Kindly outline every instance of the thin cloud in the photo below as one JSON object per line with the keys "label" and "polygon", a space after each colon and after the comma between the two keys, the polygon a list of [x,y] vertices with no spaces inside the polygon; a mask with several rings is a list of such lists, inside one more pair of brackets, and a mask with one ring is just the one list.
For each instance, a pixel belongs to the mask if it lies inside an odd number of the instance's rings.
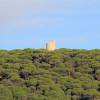
{"label": "thin cloud", "polygon": [[17,16],[22,16],[22,15],[24,16],[26,12],[31,11],[31,13],[39,12],[43,11],[47,11],[61,9],[73,4],[78,1],[80,0],[54,0],[56,1],[52,0],[0,0],[0,23],[3,23],[9,21],[13,21],[11,20],[16,19]]}
{"label": "thin cloud", "polygon": [[[37,13],[46,12],[44,13],[51,12],[56,11],[54,12],[66,10],[70,8],[72,8],[81,4],[81,3],[88,4],[88,5],[91,4],[91,5],[96,3],[99,0],[0,0],[0,21],[1,25],[7,23],[7,22],[10,23],[14,21],[18,21],[17,17],[23,17],[23,18],[28,15],[29,12],[33,14],[34,15],[36,15]],[[41,18],[37,20],[41,20],[40,22],[44,22],[41,19]]]}

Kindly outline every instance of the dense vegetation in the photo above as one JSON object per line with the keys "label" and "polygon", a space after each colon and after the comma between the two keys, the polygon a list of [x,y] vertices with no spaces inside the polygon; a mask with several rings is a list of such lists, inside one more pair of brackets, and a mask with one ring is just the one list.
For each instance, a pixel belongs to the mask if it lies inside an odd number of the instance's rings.
{"label": "dense vegetation", "polygon": [[26,49],[22,50],[13,50],[9,51],[5,50],[0,50],[0,100],[100,100],[100,50],[82,50],[60,49],[53,52],[49,52],[45,50],[40,49],[40,50],[29,49]]}

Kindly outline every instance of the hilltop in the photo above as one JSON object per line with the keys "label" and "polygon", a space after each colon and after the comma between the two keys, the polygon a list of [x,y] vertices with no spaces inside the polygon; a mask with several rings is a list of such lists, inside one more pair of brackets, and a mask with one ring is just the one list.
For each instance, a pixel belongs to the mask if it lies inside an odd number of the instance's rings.
{"label": "hilltop", "polygon": [[32,49],[28,49],[20,50],[22,49],[10,50],[0,50],[0,100],[100,100],[100,49],[90,50],[70,49],[66,49],[62,48],[64,49],[60,49],[53,51],[49,51],[41,49],[36,49],[38,50]]}

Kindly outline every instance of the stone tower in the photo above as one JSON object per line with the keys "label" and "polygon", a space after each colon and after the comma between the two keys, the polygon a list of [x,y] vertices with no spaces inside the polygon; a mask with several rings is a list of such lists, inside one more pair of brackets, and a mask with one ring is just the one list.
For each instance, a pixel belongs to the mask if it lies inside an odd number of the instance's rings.
{"label": "stone tower", "polygon": [[49,51],[54,51],[56,48],[56,43],[53,39],[52,41],[49,41],[46,45],[46,49]]}

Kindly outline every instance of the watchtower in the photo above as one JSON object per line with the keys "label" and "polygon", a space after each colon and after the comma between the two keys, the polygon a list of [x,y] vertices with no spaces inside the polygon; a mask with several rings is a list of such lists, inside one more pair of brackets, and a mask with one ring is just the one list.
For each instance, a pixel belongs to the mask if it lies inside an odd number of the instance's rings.
{"label": "watchtower", "polygon": [[56,48],[56,44],[55,40],[51,40],[53,41],[49,41],[46,45],[46,49],[49,51],[54,51]]}

